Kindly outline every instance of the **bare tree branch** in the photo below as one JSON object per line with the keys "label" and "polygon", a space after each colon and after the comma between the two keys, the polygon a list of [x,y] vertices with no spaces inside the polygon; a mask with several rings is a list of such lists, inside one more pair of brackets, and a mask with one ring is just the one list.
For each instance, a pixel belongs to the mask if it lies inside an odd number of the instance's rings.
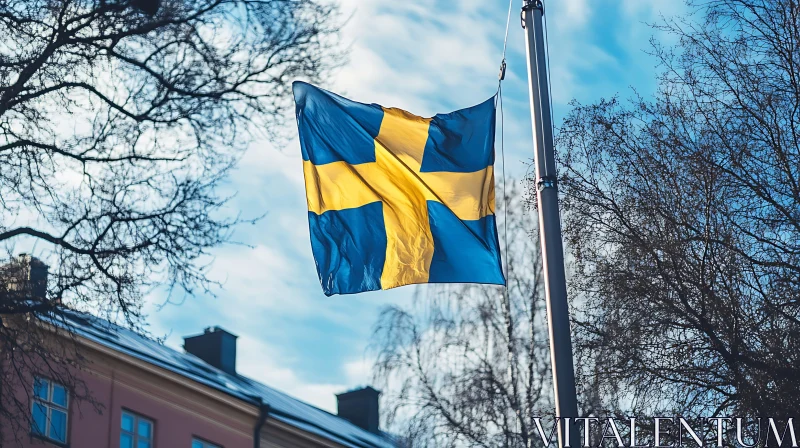
{"label": "bare tree branch", "polygon": [[[44,333],[25,336],[28,319],[56,319],[71,309],[90,311],[143,332],[142,297],[156,285],[187,294],[210,291],[217,284],[207,277],[212,249],[229,241],[233,230],[264,212],[243,219],[229,209],[228,197],[220,193],[221,184],[255,137],[281,143],[291,101],[291,83],[296,77],[321,82],[343,57],[336,40],[339,25],[336,4],[314,0],[163,0],[156,15],[145,15],[125,1],[91,0],[0,0],[0,187],[0,241],[8,248],[33,245],[50,267],[47,288],[36,296],[7,288],[16,281],[18,258],[9,254],[0,270],[0,339],[4,358],[0,362],[0,417],[20,422],[13,430],[29,433],[30,406],[11,392],[38,371],[50,369],[65,358],[72,367],[80,367],[80,354],[49,352]],[[60,379],[80,397],[78,385],[66,373]]]}

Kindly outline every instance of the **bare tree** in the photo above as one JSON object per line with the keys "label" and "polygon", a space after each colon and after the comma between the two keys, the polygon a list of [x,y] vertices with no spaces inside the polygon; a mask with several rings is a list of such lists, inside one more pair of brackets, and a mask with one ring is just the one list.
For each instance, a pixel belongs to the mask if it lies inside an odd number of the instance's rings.
{"label": "bare tree", "polygon": [[556,141],[563,154],[561,183],[566,211],[564,227],[573,262],[571,294],[578,302],[578,347],[596,369],[584,372],[583,385],[592,383],[601,389],[607,406],[635,412],[678,412],[685,415],[797,416],[800,387],[800,219],[800,4],[795,0],[691,0],[692,16],[666,21],[660,28],[678,37],[676,48],[653,47],[663,67],[659,91],[651,98],[636,97],[629,102],[607,99],[591,105],[574,104]]}
{"label": "bare tree", "polygon": [[[501,233],[507,231],[510,252],[506,252],[508,288],[480,285],[449,285],[431,286],[427,293],[418,295],[409,309],[394,306],[384,309],[375,327],[373,344],[377,357],[374,374],[383,390],[384,403],[389,409],[386,423],[404,438],[409,447],[429,446],[444,447],[467,446],[489,447],[530,446],[540,440],[532,418],[551,414],[548,346],[542,287],[539,245],[533,217],[525,212],[521,188],[511,188],[505,200],[499,201],[497,214]],[[506,211],[504,204],[511,204]]]}
{"label": "bare tree", "polygon": [[[277,137],[290,101],[290,82],[299,77],[318,81],[338,60],[335,44],[337,8],[331,2],[310,0],[163,0],[159,2],[116,0],[0,0],[0,229],[0,241],[8,247],[32,241],[50,266],[50,278],[43,296],[8,287],[16,278],[10,267],[0,279],[0,336],[4,365],[31,365],[22,358],[36,353],[46,365],[56,357],[34,338],[20,343],[20,330],[11,324],[32,313],[54,320],[67,308],[94,311],[141,330],[142,295],[152,287],[162,284],[190,294],[212,286],[207,277],[208,250],[229,240],[233,226],[244,221],[225,209],[227,198],[218,192],[221,183],[254,136]],[[11,381],[5,377],[0,382],[0,417],[22,422],[26,412],[9,403]],[[23,375],[5,368],[4,375]],[[59,357],[68,364],[79,359]]]}

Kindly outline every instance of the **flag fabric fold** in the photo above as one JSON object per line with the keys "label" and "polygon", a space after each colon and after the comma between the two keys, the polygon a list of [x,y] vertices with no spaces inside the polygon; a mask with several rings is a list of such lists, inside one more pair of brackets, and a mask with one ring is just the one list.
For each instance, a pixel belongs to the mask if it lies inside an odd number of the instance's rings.
{"label": "flag fabric fold", "polygon": [[469,108],[428,118],[419,117],[399,109],[358,103],[303,82],[295,82],[293,86],[307,197],[311,246],[322,288],[326,295],[355,293],[421,283],[469,283],[504,284],[495,220],[494,161],[495,107],[493,98]]}

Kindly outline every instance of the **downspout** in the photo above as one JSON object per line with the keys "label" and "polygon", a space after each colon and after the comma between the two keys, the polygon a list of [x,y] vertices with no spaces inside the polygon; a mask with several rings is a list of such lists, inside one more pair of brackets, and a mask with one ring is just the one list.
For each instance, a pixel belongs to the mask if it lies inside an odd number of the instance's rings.
{"label": "downspout", "polygon": [[254,448],[260,448],[261,436],[261,431],[265,423],[270,412],[270,407],[268,404],[264,404],[262,399],[259,397],[259,417],[254,430],[253,441],[254,439]]}

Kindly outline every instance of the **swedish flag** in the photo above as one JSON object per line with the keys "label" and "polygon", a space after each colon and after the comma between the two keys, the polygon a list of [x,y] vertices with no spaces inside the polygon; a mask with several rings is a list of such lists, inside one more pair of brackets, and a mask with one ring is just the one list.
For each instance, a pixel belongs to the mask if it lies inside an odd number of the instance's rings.
{"label": "swedish flag", "polygon": [[354,102],[306,83],[293,83],[307,197],[312,250],[325,295],[354,293],[422,283],[471,283],[504,284],[494,213],[495,205],[493,162],[494,158],[495,108],[493,98],[473,107],[429,118],[421,118],[402,110]]}

